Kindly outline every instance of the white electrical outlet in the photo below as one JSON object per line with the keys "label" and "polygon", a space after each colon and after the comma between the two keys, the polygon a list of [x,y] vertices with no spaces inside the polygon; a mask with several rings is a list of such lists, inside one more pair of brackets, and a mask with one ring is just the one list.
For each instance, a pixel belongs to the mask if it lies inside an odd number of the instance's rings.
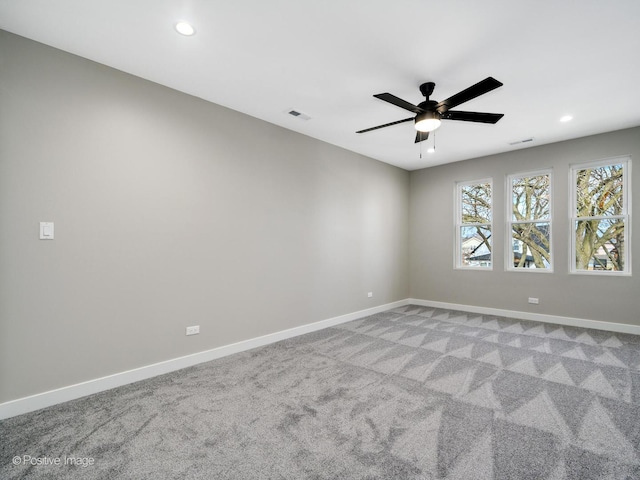
{"label": "white electrical outlet", "polygon": [[372,298],[373,296],[373,292],[368,292],[367,296],[369,297],[367,298]]}
{"label": "white electrical outlet", "polygon": [[529,297],[528,299],[528,303],[531,304],[539,304],[539,299],[535,297]]}
{"label": "white electrical outlet", "polygon": [[186,336],[199,334],[199,325],[195,325],[197,326],[192,326],[186,327]]}

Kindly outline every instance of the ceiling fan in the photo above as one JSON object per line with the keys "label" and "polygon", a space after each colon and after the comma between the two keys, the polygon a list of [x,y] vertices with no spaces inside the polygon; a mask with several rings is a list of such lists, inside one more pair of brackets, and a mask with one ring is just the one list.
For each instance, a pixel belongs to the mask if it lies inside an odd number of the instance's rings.
{"label": "ceiling fan", "polygon": [[432,82],[423,83],[420,87],[421,94],[427,99],[416,106],[389,93],[376,94],[375,97],[416,114],[416,116],[359,131],[355,133],[362,133],[414,120],[417,132],[415,143],[428,139],[430,132],[438,128],[443,120],[453,120],[496,124],[502,118],[504,114],[462,111],[455,111],[450,109],[491,91],[503,85],[503,84],[492,77],[487,78],[468,88],[440,102],[429,99],[436,84]]}

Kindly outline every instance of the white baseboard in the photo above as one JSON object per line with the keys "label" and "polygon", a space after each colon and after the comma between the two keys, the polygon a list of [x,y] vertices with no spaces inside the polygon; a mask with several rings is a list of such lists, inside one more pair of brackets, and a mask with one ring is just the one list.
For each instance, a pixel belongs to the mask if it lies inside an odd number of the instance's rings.
{"label": "white baseboard", "polygon": [[426,300],[414,299],[407,299],[407,304],[462,311],[489,315],[493,315],[525,320],[530,320],[548,323],[601,330],[640,335],[640,326],[635,325],[568,317],[517,311],[502,309],[482,307]]}
{"label": "white baseboard", "polygon": [[406,299],[300,326],[209,350],[145,366],[41,393],[0,404],[0,420],[19,415],[121,386],[209,361],[290,338],[319,330],[409,304]]}
{"label": "white baseboard", "polygon": [[514,318],[549,323],[640,335],[640,326],[576,318],[499,309],[417,299],[402,300],[304,325],[224,346],[130,370],[14,400],[0,404],[0,420],[40,409],[167,373],[290,338],[344,323],[391,309],[411,304],[423,306]]}

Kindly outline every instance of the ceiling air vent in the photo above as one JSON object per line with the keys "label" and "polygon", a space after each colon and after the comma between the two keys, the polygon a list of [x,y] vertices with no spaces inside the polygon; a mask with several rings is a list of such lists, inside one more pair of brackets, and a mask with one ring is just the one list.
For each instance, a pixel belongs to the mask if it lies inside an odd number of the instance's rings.
{"label": "ceiling air vent", "polygon": [[285,112],[292,116],[298,118],[298,119],[307,120],[311,119],[311,117],[305,113],[295,109],[290,109]]}
{"label": "ceiling air vent", "polygon": [[509,142],[509,145],[513,146],[522,144],[527,143],[533,142],[533,138],[529,138],[525,139],[512,142]]}

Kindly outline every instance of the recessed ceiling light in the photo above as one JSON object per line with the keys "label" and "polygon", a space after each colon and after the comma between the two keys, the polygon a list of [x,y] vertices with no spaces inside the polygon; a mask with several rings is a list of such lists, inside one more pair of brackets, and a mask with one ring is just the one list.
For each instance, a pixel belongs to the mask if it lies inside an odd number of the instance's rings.
{"label": "recessed ceiling light", "polygon": [[566,115],[560,118],[561,123],[562,122],[568,122],[572,120],[573,118],[574,117],[570,115]]}
{"label": "recessed ceiling light", "polygon": [[431,154],[434,153],[435,153],[435,149],[434,147],[430,147],[427,151],[427,153]]}
{"label": "recessed ceiling light", "polygon": [[175,28],[177,32],[185,36],[191,36],[195,34],[195,29],[192,25],[187,22],[183,21],[179,21],[181,22],[176,23]]}

